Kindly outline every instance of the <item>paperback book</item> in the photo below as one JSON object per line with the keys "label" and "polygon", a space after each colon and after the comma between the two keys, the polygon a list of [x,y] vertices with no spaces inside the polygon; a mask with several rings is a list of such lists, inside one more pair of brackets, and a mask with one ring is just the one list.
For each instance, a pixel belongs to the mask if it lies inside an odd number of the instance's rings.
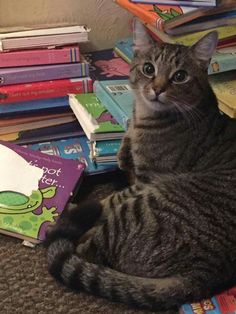
{"label": "paperback book", "polygon": [[69,94],[69,102],[70,106],[83,129],[85,133],[90,141],[95,141],[109,139],[119,139],[123,136],[124,128],[117,122],[106,108],[99,100],[94,93],[89,93],[85,94]]}
{"label": "paperback book", "polygon": [[90,143],[91,158],[98,163],[105,162],[116,162],[117,160],[117,154],[119,150],[121,144],[121,140],[117,139],[115,140],[108,140],[93,142]]}
{"label": "paperback book", "polygon": [[93,175],[105,173],[117,170],[117,162],[101,163],[97,164],[91,159],[90,148],[90,143],[86,136],[82,135],[75,138],[70,138],[63,140],[52,141],[44,142],[28,145],[27,147],[33,150],[38,150],[43,153],[51,155],[59,156],[66,159],[74,159],[79,161],[85,164],[86,168],[85,169],[85,174],[90,176]]}
{"label": "paperback book", "polygon": [[133,112],[133,105],[134,97],[128,80],[112,80],[108,81],[95,81],[93,86],[94,92],[99,100],[107,109],[117,121],[124,129],[128,129],[128,124]]}
{"label": "paperback book", "polygon": [[46,228],[50,222],[54,222],[63,210],[75,191],[78,187],[82,179],[85,166],[79,161],[63,159],[56,156],[50,156],[16,145],[0,141],[0,165],[1,171],[0,194],[0,232],[9,235],[26,240],[32,243],[38,243],[44,240]]}
{"label": "paperback book", "polygon": [[36,66],[18,67],[6,68],[0,69],[0,86],[15,84],[28,83],[46,81],[59,79],[74,78],[84,77],[89,75],[89,67],[87,63],[72,63],[70,64],[62,64],[50,65]]}
{"label": "paperback book", "polygon": [[131,2],[138,3],[150,4],[167,5],[178,5],[194,7],[201,7],[208,6],[212,7],[216,6],[216,0],[131,0]]}
{"label": "paperback book", "polygon": [[93,88],[92,86],[93,82],[90,77],[86,77],[82,78],[66,79],[59,80],[55,80],[40,82],[21,84],[9,85],[0,87],[0,104],[4,104],[13,103],[32,100],[59,97],[63,97],[71,93],[77,93],[75,94],[92,92]]}
{"label": "paperback book", "polygon": [[44,48],[46,49],[38,49],[14,51],[5,53],[0,53],[0,68],[11,67],[29,66],[44,65],[50,64],[75,63],[80,61],[80,53],[79,46],[75,45],[77,46],[59,47],[50,49]]}

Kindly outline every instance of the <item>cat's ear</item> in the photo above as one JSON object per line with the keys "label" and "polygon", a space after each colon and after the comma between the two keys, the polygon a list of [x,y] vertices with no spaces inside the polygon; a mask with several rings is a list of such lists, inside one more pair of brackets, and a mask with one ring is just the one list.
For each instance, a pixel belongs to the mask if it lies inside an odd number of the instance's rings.
{"label": "cat's ear", "polygon": [[149,34],[148,33],[144,25],[136,18],[134,18],[133,23],[133,48],[134,52],[139,52],[137,51],[144,52],[145,52],[150,49],[153,45],[153,41]]}
{"label": "cat's ear", "polygon": [[192,50],[195,55],[196,59],[207,66],[208,66],[210,60],[216,49],[218,41],[218,33],[215,31],[211,32],[210,32],[203,37],[196,43],[191,47]]}

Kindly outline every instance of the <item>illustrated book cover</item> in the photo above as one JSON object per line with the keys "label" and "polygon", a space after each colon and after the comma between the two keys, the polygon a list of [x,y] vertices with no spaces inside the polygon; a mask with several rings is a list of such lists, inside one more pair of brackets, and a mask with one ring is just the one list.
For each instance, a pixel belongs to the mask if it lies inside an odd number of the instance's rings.
{"label": "illustrated book cover", "polygon": [[129,71],[130,69],[126,62],[115,53],[114,53],[113,49],[107,49],[99,51],[89,52],[82,55],[82,62],[88,62],[89,66],[90,77],[94,80],[101,80],[122,79],[128,79],[129,75]]}
{"label": "illustrated book cover", "polygon": [[0,53],[0,68],[10,67],[31,66],[51,64],[71,63],[80,62],[80,54],[79,45],[74,46],[70,46],[60,47],[50,49],[44,48],[46,49],[38,49],[14,51],[5,53]]}
{"label": "illustrated book cover", "polygon": [[89,67],[87,63],[70,63],[68,64],[60,64],[50,65],[36,66],[16,67],[6,68],[0,69],[0,86],[15,84],[28,83],[60,79],[73,78],[77,78],[82,77],[89,76]]}
{"label": "illustrated book cover", "polygon": [[127,129],[129,121],[132,115],[133,111],[133,104],[134,98],[133,93],[129,85],[129,80],[111,80],[109,81],[95,81],[93,87],[95,93],[97,97],[101,102],[118,122],[124,129]]}
{"label": "illustrated book cover", "polygon": [[200,302],[193,303],[189,304],[184,304],[180,309],[180,314],[195,314],[199,313],[204,314],[231,314],[236,313],[236,287],[234,287],[226,291],[211,298],[203,300]]}
{"label": "illustrated book cover", "polygon": [[83,77],[85,78],[64,79],[30,83],[10,85],[0,87],[0,104],[3,104],[19,102],[32,100],[59,97],[63,97],[71,93],[85,93],[92,92],[93,88],[93,80],[89,77]]}
{"label": "illustrated book cover", "polygon": [[94,93],[89,93],[85,94],[69,94],[69,102],[70,106],[78,120],[89,140],[93,141],[100,140],[111,139],[115,139],[123,137],[124,129],[113,117],[103,104],[99,100]]}
{"label": "illustrated book cover", "polygon": [[27,147],[33,150],[38,150],[43,153],[51,155],[59,156],[66,159],[74,159],[79,161],[85,164],[86,168],[85,169],[85,174],[89,176],[94,175],[115,171],[117,168],[117,162],[101,163],[97,164],[93,162],[91,156],[90,147],[90,143],[85,135],[81,135],[74,138],[69,138],[61,140],[43,142],[27,145]]}
{"label": "illustrated book cover", "polygon": [[46,155],[40,152],[31,150],[27,148],[1,141],[0,144],[0,166],[1,170],[0,195],[0,232],[26,240],[32,243],[38,243],[44,240],[46,227],[50,222],[54,222],[63,210],[75,191],[78,187],[83,176],[85,165],[79,161],[64,159],[59,157]]}

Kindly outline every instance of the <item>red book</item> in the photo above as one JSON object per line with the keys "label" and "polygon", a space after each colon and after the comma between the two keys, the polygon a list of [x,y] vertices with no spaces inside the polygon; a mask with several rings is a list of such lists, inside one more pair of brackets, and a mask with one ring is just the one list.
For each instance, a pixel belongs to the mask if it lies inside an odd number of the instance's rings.
{"label": "red book", "polygon": [[11,85],[0,87],[0,104],[3,104],[19,102],[30,100],[42,99],[67,96],[67,94],[72,93],[76,94],[92,92],[93,88],[93,81],[89,76],[84,78],[67,79],[59,80],[54,80],[41,82],[37,82],[29,84],[19,84]]}
{"label": "red book", "polygon": [[11,67],[25,66],[38,65],[54,64],[69,63],[74,63],[80,61],[80,54],[78,46],[72,46],[70,47],[57,48],[49,49],[41,49],[27,50],[8,52],[4,53],[0,53],[0,68]]}

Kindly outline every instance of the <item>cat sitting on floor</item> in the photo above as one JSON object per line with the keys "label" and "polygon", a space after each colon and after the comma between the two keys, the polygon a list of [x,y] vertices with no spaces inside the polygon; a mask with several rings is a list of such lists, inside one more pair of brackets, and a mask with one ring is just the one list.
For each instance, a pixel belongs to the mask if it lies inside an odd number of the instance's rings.
{"label": "cat sitting on floor", "polygon": [[131,66],[130,81],[135,97],[134,112],[129,128],[124,137],[118,156],[120,168],[134,172],[135,183],[123,191],[114,193],[101,202],[94,200],[70,209],[57,222],[48,229],[46,243],[49,272],[57,279],[69,287],[98,295],[108,299],[154,310],[176,312],[181,304],[206,298],[235,284],[236,278],[236,122],[219,112],[216,98],[208,82],[207,68],[217,45],[217,32],[210,32],[191,47],[153,42],[142,25],[136,20],[134,28],[134,58]]}

